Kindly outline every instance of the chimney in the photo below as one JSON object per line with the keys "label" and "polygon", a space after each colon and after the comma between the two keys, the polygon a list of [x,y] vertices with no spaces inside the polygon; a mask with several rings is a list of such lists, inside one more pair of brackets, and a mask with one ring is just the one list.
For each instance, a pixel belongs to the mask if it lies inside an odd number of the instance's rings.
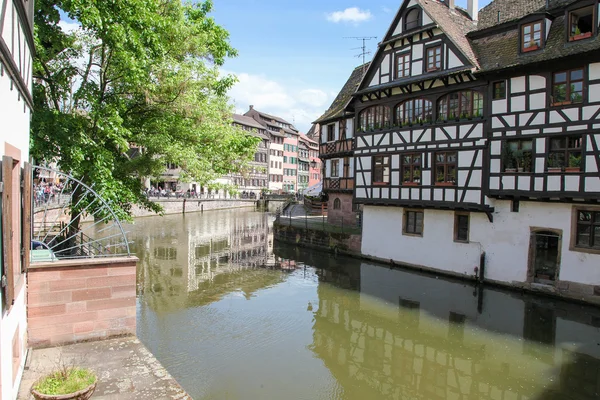
{"label": "chimney", "polygon": [[450,10],[454,10],[455,8],[455,1],[453,0],[448,0],[448,6]]}
{"label": "chimney", "polygon": [[468,13],[471,17],[473,21],[478,21],[478,10],[479,12],[478,0],[468,0],[467,3],[467,11]]}
{"label": "chimney", "polygon": [[255,106],[251,105],[249,106],[250,110],[253,110],[254,107]]}

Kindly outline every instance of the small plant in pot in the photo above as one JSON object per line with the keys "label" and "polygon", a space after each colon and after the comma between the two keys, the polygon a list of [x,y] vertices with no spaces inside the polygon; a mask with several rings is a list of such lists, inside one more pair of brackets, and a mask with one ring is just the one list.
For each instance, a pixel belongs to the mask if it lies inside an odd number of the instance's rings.
{"label": "small plant in pot", "polygon": [[515,159],[513,151],[508,144],[505,143],[503,146],[502,153],[502,162],[504,166],[504,172],[509,173],[514,173],[518,170],[515,167]]}
{"label": "small plant in pot", "polygon": [[548,172],[554,172],[554,173],[558,172],[562,172],[562,165],[559,154],[554,153],[549,156],[548,161]]}
{"label": "small plant in pot", "polygon": [[578,172],[580,171],[581,161],[581,156],[582,155],[576,156],[572,154],[570,155],[569,156],[569,165],[565,168],[565,172]]}
{"label": "small plant in pot", "polygon": [[31,389],[31,393],[36,400],[87,400],[92,396],[96,388],[97,382],[97,377],[95,373],[89,369],[70,366],[64,366],[43,377],[34,384]]}
{"label": "small plant in pot", "polygon": [[517,166],[517,172],[522,173],[524,170],[523,166],[524,164],[524,154],[522,150],[516,150],[513,152],[513,156],[516,162]]}

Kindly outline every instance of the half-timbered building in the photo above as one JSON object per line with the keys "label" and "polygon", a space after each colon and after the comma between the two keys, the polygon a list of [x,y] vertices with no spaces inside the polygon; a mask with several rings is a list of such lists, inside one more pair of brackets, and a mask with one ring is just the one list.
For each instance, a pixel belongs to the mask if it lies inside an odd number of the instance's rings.
{"label": "half-timbered building", "polygon": [[29,133],[31,113],[33,107],[32,92],[32,54],[34,50],[33,33],[33,1],[15,0],[0,0],[0,120],[3,126],[0,130],[1,172],[1,189],[2,203],[0,211],[1,219],[1,254],[0,339],[0,399],[16,399],[25,362],[27,345],[27,293],[26,272],[29,261],[29,252],[31,232],[31,170],[29,164]]}
{"label": "half-timbered building", "polygon": [[489,139],[489,158],[486,162],[489,172],[485,178],[488,182],[488,195],[496,211],[493,226],[482,239],[488,259],[487,276],[495,280],[544,284],[556,290],[600,296],[600,134],[600,72],[599,5],[597,0],[496,0],[480,11],[478,30],[468,35],[480,62],[478,77],[488,82],[486,112],[488,116],[486,128]]}
{"label": "half-timbered building", "polygon": [[355,183],[354,176],[354,113],[351,103],[352,97],[368,68],[369,64],[365,64],[355,69],[329,108],[315,123],[320,127],[319,154],[323,164],[323,174],[322,191],[328,195],[328,222],[334,224],[354,224],[356,220],[356,207],[353,202],[353,195]]}
{"label": "half-timbered building", "polygon": [[246,170],[231,175],[231,180],[241,193],[251,194],[258,198],[261,192],[268,189],[269,179],[268,180],[270,140],[264,127],[253,119],[253,118],[237,114],[233,114],[233,120],[235,125],[255,136],[261,139],[253,159],[249,164]]}
{"label": "half-timbered building", "polygon": [[484,106],[487,93],[486,83],[475,78],[478,62],[466,36],[476,25],[474,18],[477,2],[469,1],[469,11],[455,7],[453,1],[405,0],[401,5],[354,97],[354,107],[356,111],[356,176],[355,203],[363,205],[363,253],[383,259],[440,269],[459,274],[473,274],[473,266],[479,266],[480,248],[469,244],[471,224],[488,228],[493,218],[493,209],[485,195],[485,174],[486,144]]}

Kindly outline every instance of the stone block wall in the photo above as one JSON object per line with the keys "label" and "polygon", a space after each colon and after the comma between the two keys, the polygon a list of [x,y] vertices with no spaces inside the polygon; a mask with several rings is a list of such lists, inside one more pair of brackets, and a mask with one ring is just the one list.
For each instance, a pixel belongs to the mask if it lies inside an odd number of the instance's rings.
{"label": "stone block wall", "polygon": [[89,340],[103,339],[126,334],[136,334],[136,265],[138,260],[135,256],[126,258],[71,260],[34,264],[28,269],[28,305],[27,309],[29,346],[34,347],[46,347]]}
{"label": "stone block wall", "polygon": [[[256,208],[257,200],[220,199],[186,199],[185,204],[185,212],[189,213],[214,210],[221,210],[237,208]],[[184,204],[183,199],[160,199],[152,198],[151,200],[155,201],[163,207],[165,215],[176,214],[183,214]],[[135,217],[154,216],[157,214],[135,207],[133,209],[133,213]]]}
{"label": "stone block wall", "polygon": [[[328,223],[336,225],[356,225],[357,217],[357,213],[353,211],[353,195],[344,193],[329,193],[329,198],[327,206],[327,219]],[[336,209],[336,199],[339,199],[339,203],[340,207]]]}
{"label": "stone block wall", "polygon": [[328,232],[319,230],[300,228],[302,227],[274,224],[274,238],[282,242],[330,251],[340,251],[348,254],[357,255],[361,254],[361,234],[340,233]]}

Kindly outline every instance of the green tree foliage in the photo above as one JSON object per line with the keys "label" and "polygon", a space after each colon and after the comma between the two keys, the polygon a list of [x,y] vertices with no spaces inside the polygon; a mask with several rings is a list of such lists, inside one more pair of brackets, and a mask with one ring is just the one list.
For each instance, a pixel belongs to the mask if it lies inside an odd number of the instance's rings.
{"label": "green tree foliage", "polygon": [[[184,176],[205,186],[222,175],[245,168],[260,140],[231,125],[231,109],[227,103],[226,91],[236,82],[233,76],[220,76],[218,70],[227,58],[237,54],[230,45],[228,32],[208,16],[213,6],[210,0],[185,5],[179,0],[37,0],[35,19],[34,99],[35,107],[32,123],[32,154],[37,161],[57,162],[59,168],[90,185],[117,208],[119,217],[128,218],[133,204],[159,212],[161,207],[145,198],[142,177],[159,177],[167,162],[182,166]],[[79,30],[66,31],[61,28],[59,11],[81,25]]]}

